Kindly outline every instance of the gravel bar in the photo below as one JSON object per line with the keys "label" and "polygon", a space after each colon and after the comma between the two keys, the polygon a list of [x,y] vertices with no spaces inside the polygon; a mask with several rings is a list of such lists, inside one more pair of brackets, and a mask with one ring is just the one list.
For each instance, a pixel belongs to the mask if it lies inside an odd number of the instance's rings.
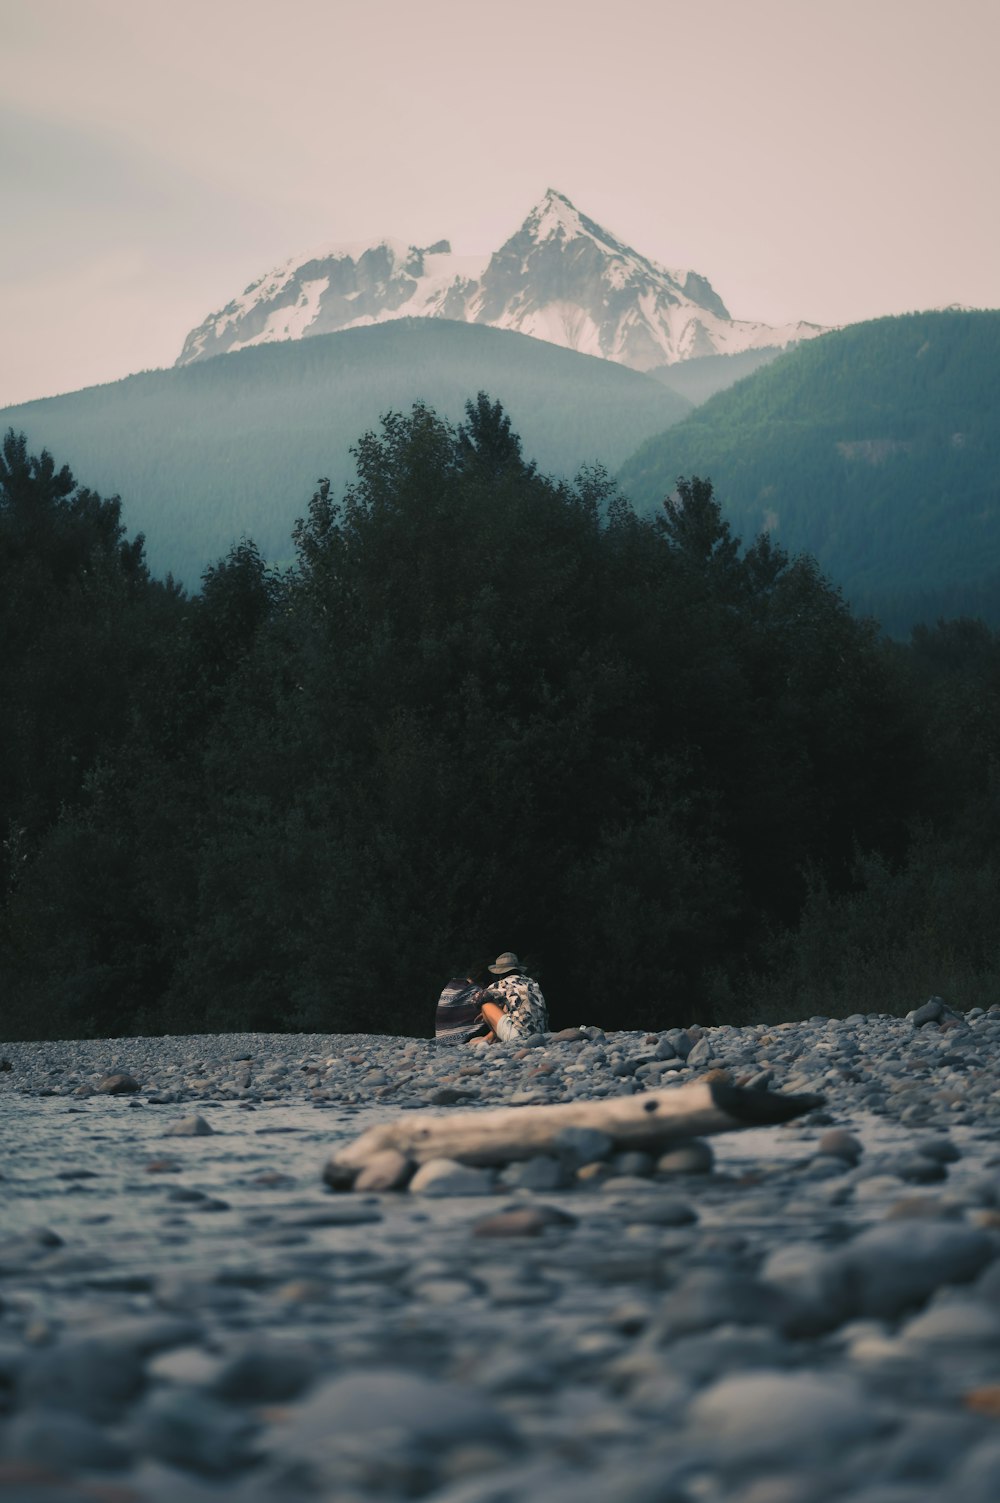
{"label": "gravel bar", "polygon": [[[997,1503],[1000,1486],[1000,1006],[958,1014],[935,997],[904,1019],[875,1015],[777,1025],[619,1033],[589,1027],[493,1048],[370,1035],[232,1035],[0,1044],[0,1498],[26,1503],[390,1503],[948,1503]],[[366,1128],[406,1112],[446,1113],[633,1095],[707,1077],[754,1089],[823,1096],[825,1105],[792,1123],[680,1143],[659,1154],[622,1150],[583,1131],[554,1153],[487,1169],[447,1159],[405,1168],[386,1162],[348,1194],[323,1180],[332,1153]]]}

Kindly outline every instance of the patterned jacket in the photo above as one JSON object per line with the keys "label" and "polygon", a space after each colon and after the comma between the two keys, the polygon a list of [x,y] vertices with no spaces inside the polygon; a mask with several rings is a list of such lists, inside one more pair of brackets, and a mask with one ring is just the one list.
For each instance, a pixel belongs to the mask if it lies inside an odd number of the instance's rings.
{"label": "patterned jacket", "polygon": [[526,975],[518,973],[510,973],[499,978],[483,993],[482,1001],[495,1001],[516,1022],[519,1032],[525,1035],[535,1032],[546,1032],[549,1028],[547,1008],[541,989],[537,981]]}

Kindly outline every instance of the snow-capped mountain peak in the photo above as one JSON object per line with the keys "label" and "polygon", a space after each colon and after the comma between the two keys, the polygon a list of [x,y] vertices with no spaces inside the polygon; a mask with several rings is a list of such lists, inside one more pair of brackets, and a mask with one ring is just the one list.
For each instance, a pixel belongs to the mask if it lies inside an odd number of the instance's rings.
{"label": "snow-capped mountain peak", "polygon": [[258,344],[298,338],[405,317],[440,317],[507,328],[645,371],[699,356],[787,345],[823,331],[816,325],[800,324],[779,328],[733,320],[708,280],[694,271],[673,271],[641,255],[577,209],[565,195],[550,187],[513,235],[490,257],[458,257],[445,239],[422,248],[389,238],[372,245],[329,246],[290,259],[252,284],[187,336],[178,365]]}
{"label": "snow-capped mountain peak", "polygon": [[606,229],[576,209],[569,199],[557,190],[549,188],[535,207],[530,211],[521,228],[521,234],[526,233],[538,243],[551,239],[567,242],[589,238],[609,256],[645,260]]}
{"label": "snow-capped mountain peak", "polygon": [[558,237],[569,239],[585,233],[601,239],[605,232],[578,212],[569,199],[555,189],[549,188],[543,197],[526,218],[522,228],[530,232],[537,241]]}

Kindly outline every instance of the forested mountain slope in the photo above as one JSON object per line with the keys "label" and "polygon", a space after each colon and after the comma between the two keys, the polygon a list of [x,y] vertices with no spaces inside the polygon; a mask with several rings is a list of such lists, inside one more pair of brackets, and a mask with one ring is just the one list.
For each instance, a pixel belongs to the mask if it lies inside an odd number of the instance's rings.
{"label": "forested mountain slope", "polygon": [[57,457],[31,454],[16,433],[0,440],[0,999],[7,1038],[76,1038],[283,1029],[427,1034],[442,980],[513,943],[540,975],[556,1026],[591,1017],[610,1029],[898,1010],[933,992],[966,1009],[1000,996],[995,917],[1000,906],[1000,633],[966,620],[920,631],[903,647],[857,619],[809,559],[791,559],[764,537],[739,550],[706,482],[691,481],[656,519],[639,520],[604,476],[557,486],[528,465],[506,415],[484,396],[457,429],[423,408],[392,416],[358,442],[357,484],[343,497],[321,484],[290,544],[294,568],[269,571],[251,542],[235,547],[192,597],[150,578],[139,540],[126,536],[118,502],[81,487]]}
{"label": "forested mountain slope", "polygon": [[349,447],[389,409],[408,410],[419,399],[447,418],[460,419],[465,401],[482,388],[504,403],[522,433],[526,452],[547,474],[572,475],[581,464],[600,462],[613,470],[644,440],[685,415],[691,405],[652,377],[516,333],[440,320],[414,319],[240,351],[176,369],[143,373],[118,382],[5,410],[0,425],[26,433],[29,446],[69,457],[76,473],[101,492],[121,494],[124,525],[146,535],[147,556],[154,574],[170,572],[194,589],[204,569],[246,533],[272,562],[289,557],[292,522],[305,511],[319,476],[329,477],[338,488],[354,474]]}
{"label": "forested mountain slope", "polygon": [[699,408],[684,423],[643,445],[620,471],[621,485],[641,512],[656,508],[681,474],[709,476],[733,528],[747,536],[767,529],[785,549],[810,552],[857,608],[875,614],[891,631],[904,632],[915,620],[973,613],[1000,622],[1000,311],[946,311],[882,319],[836,331],[801,346]]}

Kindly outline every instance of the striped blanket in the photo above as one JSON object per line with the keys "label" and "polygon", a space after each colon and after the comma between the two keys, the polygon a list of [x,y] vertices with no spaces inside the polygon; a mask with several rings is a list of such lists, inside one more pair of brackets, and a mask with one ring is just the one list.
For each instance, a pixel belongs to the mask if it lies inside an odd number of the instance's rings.
{"label": "striped blanket", "polygon": [[488,1025],[481,1021],[479,1016],[483,992],[481,988],[463,976],[449,981],[442,991],[437,1004],[435,1022],[435,1039],[459,1043],[488,1031]]}

